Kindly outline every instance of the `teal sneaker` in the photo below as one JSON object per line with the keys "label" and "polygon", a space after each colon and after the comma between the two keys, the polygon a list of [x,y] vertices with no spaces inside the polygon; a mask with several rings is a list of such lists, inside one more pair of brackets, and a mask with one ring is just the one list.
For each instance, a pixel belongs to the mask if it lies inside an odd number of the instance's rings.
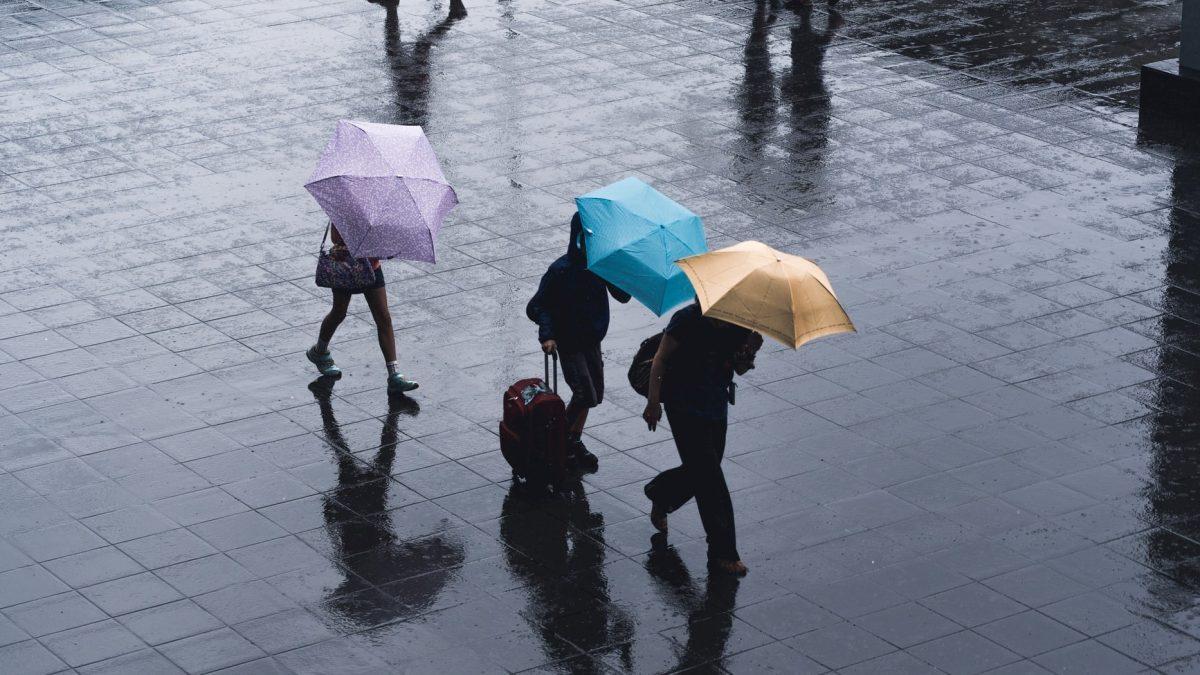
{"label": "teal sneaker", "polygon": [[417,382],[409,380],[399,373],[389,375],[387,382],[389,394],[398,394],[408,392],[416,389],[420,386]]}
{"label": "teal sneaker", "polygon": [[315,351],[315,346],[309,348],[306,352],[306,356],[317,368],[321,375],[328,377],[341,377],[342,371],[336,365],[332,357],[330,352],[319,353]]}

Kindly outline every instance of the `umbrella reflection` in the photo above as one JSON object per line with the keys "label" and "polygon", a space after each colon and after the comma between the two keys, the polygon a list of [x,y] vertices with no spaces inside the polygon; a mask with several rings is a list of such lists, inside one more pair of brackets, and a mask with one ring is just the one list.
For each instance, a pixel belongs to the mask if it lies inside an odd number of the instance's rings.
{"label": "umbrella reflection", "polygon": [[431,51],[455,23],[467,16],[461,0],[452,0],[450,14],[422,33],[407,45],[402,41],[396,0],[369,0],[384,7],[385,11],[384,32],[385,51],[395,98],[395,108],[389,121],[394,124],[426,126],[430,114],[428,109],[431,80]]}
{"label": "umbrella reflection", "polygon": [[[592,511],[582,485],[576,482],[570,494],[561,499],[539,500],[527,495],[515,481],[503,503],[500,530],[501,541],[506,545],[507,563],[514,576],[527,585],[528,606],[522,614],[532,629],[541,636],[546,654],[551,660],[558,661],[578,655],[578,650],[589,652],[617,645],[622,663],[629,663],[629,642],[632,638],[634,625],[631,617],[610,599],[605,568],[604,515]],[[577,673],[610,672],[597,661],[590,659],[577,659],[570,662],[570,671]]]}
{"label": "umbrella reflection", "polygon": [[[388,411],[373,458],[366,460],[353,454],[334,415],[330,384],[322,379],[310,386],[319,404],[325,437],[335,454],[338,471],[338,485],[323,497],[323,511],[327,535],[334,548],[333,553],[345,576],[344,581],[329,592],[324,603],[326,609],[358,626],[373,626],[420,613],[432,606],[451,575],[449,570],[462,564],[465,556],[462,544],[451,537],[436,535],[402,542],[395,533],[388,505],[388,494],[394,483],[390,476],[398,439],[397,423],[401,414],[416,415],[420,411],[417,402],[404,396],[390,396]],[[396,583],[421,576],[415,583]]]}
{"label": "umbrella reflection", "polygon": [[731,575],[709,574],[702,594],[675,548],[669,545],[664,535],[657,534],[652,537],[652,549],[646,561],[646,568],[659,585],[668,602],[678,611],[688,617],[687,640],[678,656],[678,664],[668,672],[683,671],[703,665],[716,669],[723,659],[733,626],[733,613],[740,579]]}

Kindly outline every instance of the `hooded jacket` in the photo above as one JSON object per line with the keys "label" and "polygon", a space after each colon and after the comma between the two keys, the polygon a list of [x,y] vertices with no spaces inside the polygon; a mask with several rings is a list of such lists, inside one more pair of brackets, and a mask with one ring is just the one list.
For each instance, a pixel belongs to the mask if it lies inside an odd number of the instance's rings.
{"label": "hooded jacket", "polygon": [[573,350],[598,345],[607,334],[610,319],[608,300],[609,294],[621,303],[629,302],[630,295],[618,289],[588,270],[580,216],[577,212],[572,219],[567,253],[553,262],[542,277],[538,290],[527,305],[527,316],[539,326],[539,342],[554,339],[562,350]]}

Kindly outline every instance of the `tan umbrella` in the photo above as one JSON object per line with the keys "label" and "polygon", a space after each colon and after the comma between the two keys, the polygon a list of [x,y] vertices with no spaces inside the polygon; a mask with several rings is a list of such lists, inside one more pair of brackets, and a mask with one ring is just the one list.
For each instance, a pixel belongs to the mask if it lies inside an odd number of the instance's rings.
{"label": "tan umbrella", "polygon": [[760,242],[748,241],[714,251],[681,259],[676,262],[688,276],[697,294],[703,314],[764,333],[794,348],[816,338],[837,333],[854,332],[855,328],[837,298],[825,273],[814,263],[804,258],[780,252]]}

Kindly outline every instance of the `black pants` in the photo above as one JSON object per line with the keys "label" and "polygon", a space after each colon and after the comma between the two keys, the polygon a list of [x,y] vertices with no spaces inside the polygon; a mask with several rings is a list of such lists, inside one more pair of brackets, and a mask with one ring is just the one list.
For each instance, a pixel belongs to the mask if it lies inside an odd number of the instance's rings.
{"label": "black pants", "polygon": [[646,486],[645,493],[657,505],[672,513],[695,496],[708,543],[708,555],[710,559],[738,560],[733,510],[730,494],[720,464],[725,450],[727,422],[682,413],[667,406],[666,413],[682,463],[681,466],[660,473]]}

